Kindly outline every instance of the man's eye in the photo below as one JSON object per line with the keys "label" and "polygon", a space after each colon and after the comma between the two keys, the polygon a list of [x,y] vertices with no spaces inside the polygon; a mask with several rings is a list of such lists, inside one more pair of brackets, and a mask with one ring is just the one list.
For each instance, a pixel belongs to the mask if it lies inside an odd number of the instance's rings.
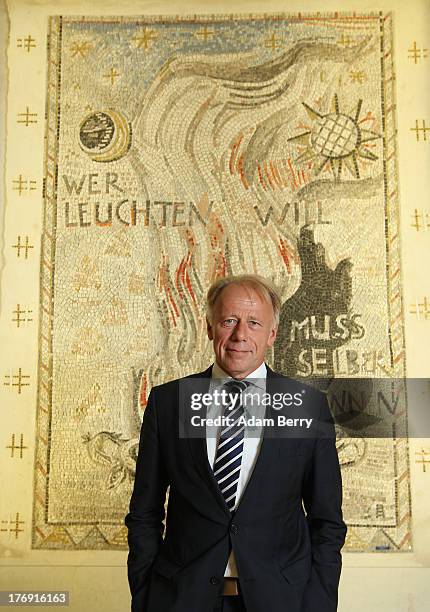
{"label": "man's eye", "polygon": [[224,323],[229,324],[234,323],[235,319],[226,319],[224,322]]}
{"label": "man's eye", "polygon": [[259,324],[259,322],[257,321],[250,321],[250,323],[254,326],[260,325]]}

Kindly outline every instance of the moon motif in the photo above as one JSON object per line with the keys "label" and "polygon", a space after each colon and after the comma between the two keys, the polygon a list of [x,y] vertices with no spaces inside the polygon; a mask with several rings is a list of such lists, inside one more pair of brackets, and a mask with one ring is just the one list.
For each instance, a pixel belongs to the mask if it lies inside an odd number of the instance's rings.
{"label": "moon motif", "polygon": [[130,148],[131,142],[131,125],[121,112],[110,110],[94,112],[84,118],[79,127],[79,142],[81,147],[88,155],[93,160],[99,162],[108,162],[116,160],[124,156]]}

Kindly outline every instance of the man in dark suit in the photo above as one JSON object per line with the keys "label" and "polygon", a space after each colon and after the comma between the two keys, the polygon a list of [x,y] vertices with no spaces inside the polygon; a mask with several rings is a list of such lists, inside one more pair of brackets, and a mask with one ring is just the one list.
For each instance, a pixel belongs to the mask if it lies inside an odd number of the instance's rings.
{"label": "man in dark suit", "polygon": [[[213,343],[215,363],[203,372],[153,387],[150,393],[142,425],[134,488],[127,517],[129,550],[128,575],[132,599],[132,612],[333,612],[337,610],[338,588],[341,569],[341,551],[346,535],[346,526],[342,517],[342,484],[332,419],[325,395],[313,388],[276,373],[264,362],[266,350],[275,342],[281,301],[271,284],[257,274],[223,278],[209,289],[207,301],[207,335]],[[290,402],[279,409],[272,401],[264,406],[264,418],[260,424],[248,425],[252,409],[244,400],[247,391],[255,391],[257,399],[267,397],[301,398],[297,405]],[[193,430],[191,398],[208,395],[213,401],[207,404],[202,416],[232,416],[218,425],[205,424]],[[279,425],[279,414],[299,425],[295,431]],[[216,406],[214,389],[225,393],[226,405]],[[311,430],[301,429],[304,415],[312,422]],[[170,485],[164,540],[165,497]]]}

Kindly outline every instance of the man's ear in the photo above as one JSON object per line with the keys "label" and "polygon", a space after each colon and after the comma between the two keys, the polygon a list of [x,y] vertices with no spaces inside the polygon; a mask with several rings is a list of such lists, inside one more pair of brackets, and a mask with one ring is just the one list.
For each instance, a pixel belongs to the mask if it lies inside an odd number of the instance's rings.
{"label": "man's ear", "polygon": [[209,340],[213,340],[213,333],[212,326],[207,317],[206,315],[207,334],[209,339]]}
{"label": "man's ear", "polygon": [[274,343],[276,339],[278,329],[276,326],[271,329],[268,340],[267,342],[268,346],[272,346]]}

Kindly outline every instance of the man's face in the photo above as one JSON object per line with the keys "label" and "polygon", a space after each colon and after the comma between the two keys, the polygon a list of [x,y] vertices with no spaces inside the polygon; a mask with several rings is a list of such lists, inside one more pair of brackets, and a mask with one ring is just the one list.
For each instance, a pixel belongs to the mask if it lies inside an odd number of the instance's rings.
{"label": "man's face", "polygon": [[217,363],[226,373],[235,378],[242,379],[257,368],[263,362],[267,348],[274,343],[277,330],[275,326],[273,308],[271,302],[266,301],[250,287],[232,284],[222,290],[215,303],[213,309],[212,324],[207,320],[207,330],[209,339],[212,340]]}

